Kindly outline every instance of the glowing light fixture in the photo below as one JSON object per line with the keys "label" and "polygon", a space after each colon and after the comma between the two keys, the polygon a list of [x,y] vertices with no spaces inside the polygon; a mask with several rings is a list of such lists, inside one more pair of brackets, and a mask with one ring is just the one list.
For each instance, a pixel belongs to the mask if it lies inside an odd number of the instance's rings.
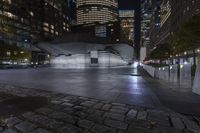
{"label": "glowing light fixture", "polygon": [[185,65],[180,65],[181,70],[184,66]]}
{"label": "glowing light fixture", "polygon": [[133,67],[136,68],[138,67],[139,63],[138,62],[134,62]]}

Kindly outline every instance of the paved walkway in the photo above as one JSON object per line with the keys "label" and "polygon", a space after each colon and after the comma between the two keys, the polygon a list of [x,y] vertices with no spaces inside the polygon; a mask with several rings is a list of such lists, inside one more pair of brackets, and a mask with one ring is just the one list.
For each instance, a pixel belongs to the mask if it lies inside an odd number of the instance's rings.
{"label": "paved walkway", "polygon": [[[77,96],[66,94],[26,88],[22,88],[14,86],[8,85],[0,85],[0,132],[3,133],[200,133],[200,117],[185,116],[171,111],[166,111],[140,107],[127,104],[115,103],[105,100],[99,100],[92,98]],[[2,107],[8,109],[8,112],[2,111]],[[44,104],[37,105],[42,102]],[[12,111],[16,109],[18,111]]]}
{"label": "paved walkway", "polygon": [[126,104],[131,104],[154,108],[154,107],[158,108],[162,107],[158,98],[152,90],[152,89],[144,78],[140,74],[137,69],[131,68],[123,68],[101,69],[76,69],[72,70],[68,69],[61,69],[44,68],[40,69],[29,69],[7,70],[0,70],[0,83],[4,83],[7,84],[20,86],[26,88],[33,88],[61,93],[81,96],[95,98],[103,100],[107,100],[113,102],[120,102]]}
{"label": "paved walkway", "polygon": [[40,69],[34,69],[0,70],[0,84],[6,84],[28,88],[38,89],[47,91],[51,91],[57,93],[67,94],[98,99],[113,102],[117,102],[143,107],[166,110],[170,109],[180,113],[199,116],[200,114],[200,96],[194,94],[190,92],[186,92],[178,91],[178,89],[171,89],[170,83],[166,83],[155,80],[151,78],[146,74],[142,71],[138,72],[137,69],[129,68],[123,68],[101,69],[76,69],[72,70],[44,68]]}
{"label": "paved walkway", "polygon": [[184,114],[191,115],[195,115],[200,116],[200,96],[194,93],[192,93],[192,88],[184,89],[180,87],[175,84],[173,84],[170,82],[154,79],[147,75],[147,73],[142,70],[140,70],[140,73],[143,75],[144,81],[145,79],[148,84],[149,82],[149,88],[152,88],[152,90],[156,96],[159,100],[162,105],[175,111]]}

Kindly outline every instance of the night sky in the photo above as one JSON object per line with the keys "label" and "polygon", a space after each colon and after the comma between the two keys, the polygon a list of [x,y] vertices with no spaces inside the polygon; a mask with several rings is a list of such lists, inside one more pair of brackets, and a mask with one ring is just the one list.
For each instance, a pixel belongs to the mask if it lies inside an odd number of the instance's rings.
{"label": "night sky", "polygon": [[139,8],[138,4],[140,3],[140,0],[119,0],[119,5],[120,7],[118,8],[123,9],[138,9]]}
{"label": "night sky", "polygon": [[135,11],[135,50],[137,58],[139,56],[140,44],[140,0],[119,0],[119,8],[122,9],[134,9]]}

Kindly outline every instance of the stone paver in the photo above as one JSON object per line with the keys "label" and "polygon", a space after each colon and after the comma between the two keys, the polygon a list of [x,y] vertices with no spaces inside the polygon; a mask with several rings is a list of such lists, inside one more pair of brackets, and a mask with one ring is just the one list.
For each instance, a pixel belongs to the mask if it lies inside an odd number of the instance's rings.
{"label": "stone paver", "polygon": [[63,121],[68,122],[74,124],[75,122],[75,121],[72,116],[69,115],[65,113],[61,112],[54,112],[50,114],[49,113],[49,117]]}
{"label": "stone paver", "polygon": [[96,104],[94,103],[96,102],[91,101],[86,101],[82,103],[79,105],[87,107],[91,107]]}
{"label": "stone paver", "polygon": [[103,125],[96,124],[92,129],[92,132],[99,133],[115,133],[116,131],[117,130]]}
{"label": "stone paver", "polygon": [[129,125],[124,122],[114,120],[108,119],[105,120],[105,125],[119,129],[126,130],[128,126]]}
{"label": "stone paver", "polygon": [[35,130],[30,133],[52,133],[44,129],[40,128],[39,128]]}
{"label": "stone paver", "polygon": [[42,114],[47,115],[53,112],[53,110],[49,108],[41,108],[35,111],[37,111],[37,112]]}
{"label": "stone paver", "polygon": [[182,129],[181,130],[185,128],[185,127],[183,123],[180,118],[176,117],[171,117],[171,121],[174,127],[178,129]]}
{"label": "stone paver", "polygon": [[9,128],[10,129],[6,129],[0,133],[18,133],[15,129]]}
{"label": "stone paver", "polygon": [[97,103],[96,106],[95,104],[93,108],[97,109],[101,109],[104,104],[102,103]]}
{"label": "stone paver", "polygon": [[80,133],[81,131],[81,129],[75,126],[70,124],[66,124],[65,126],[59,129],[59,132],[62,133]]}
{"label": "stone paver", "polygon": [[4,130],[2,129],[4,128],[0,127],[0,132]]}
{"label": "stone paver", "polygon": [[95,124],[91,121],[87,120],[80,120],[78,123],[79,126],[83,128],[89,129]]}
{"label": "stone paver", "polygon": [[37,126],[29,122],[25,121],[23,122],[22,122],[16,125],[15,127],[19,130],[24,133],[27,133],[31,131],[37,127]]}
{"label": "stone paver", "polygon": [[0,120],[0,132],[3,133],[200,133],[199,122],[199,117],[189,117],[169,111],[158,110],[135,106],[118,103],[114,103],[107,101],[103,101],[90,98],[81,97],[69,95],[54,93],[45,91],[26,89],[15,87],[10,86],[8,87],[0,88],[0,94],[3,93],[9,95],[6,97],[0,95],[0,99],[11,98],[14,96],[22,96],[28,97],[33,95],[45,97],[49,99],[48,103],[42,107],[22,113],[17,115],[13,114],[12,117],[2,118]]}
{"label": "stone paver", "polygon": [[6,118],[5,123],[6,123],[8,127],[11,127],[21,122],[21,120],[16,117],[11,117],[7,119]]}
{"label": "stone paver", "polygon": [[137,114],[137,110],[131,109],[127,114],[128,117],[131,118],[135,118]]}
{"label": "stone paver", "polygon": [[183,118],[183,121],[187,128],[187,129],[196,133],[200,133],[200,127],[196,124],[198,123],[194,123],[196,122],[190,120],[187,118]]}
{"label": "stone paver", "polygon": [[108,111],[111,107],[111,105],[109,104],[105,104],[102,108],[102,110]]}
{"label": "stone paver", "polygon": [[125,115],[123,115],[116,113],[105,113],[104,117],[109,118],[116,120],[123,121],[125,119]]}
{"label": "stone paver", "polygon": [[142,120],[146,120],[147,116],[147,112],[143,111],[139,111],[137,117],[137,119]]}

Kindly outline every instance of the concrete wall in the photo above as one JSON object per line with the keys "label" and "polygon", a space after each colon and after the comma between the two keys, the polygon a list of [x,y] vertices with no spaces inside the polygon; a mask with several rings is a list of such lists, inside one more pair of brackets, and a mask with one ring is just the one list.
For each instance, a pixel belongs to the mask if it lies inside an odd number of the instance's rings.
{"label": "concrete wall", "polygon": [[154,79],[155,75],[155,71],[156,69],[154,67],[146,65],[143,65],[143,67],[148,73],[149,75],[150,73],[151,77],[153,77]]}
{"label": "concrete wall", "polygon": [[[63,55],[58,57],[52,57],[50,62],[52,67],[54,68],[58,68],[65,69],[70,68],[74,69],[79,68],[85,68],[90,67],[92,66],[91,62],[91,58],[90,54],[75,54],[77,55],[67,56]],[[110,53],[99,53],[98,56],[98,64],[94,66],[99,67],[108,67],[119,66],[123,66],[127,65],[127,62],[123,60],[120,56]]]}
{"label": "concrete wall", "polygon": [[[167,67],[153,68],[152,66],[144,65],[143,66],[143,67],[152,77],[165,81],[172,83],[175,85],[181,86],[179,87],[185,91],[191,91],[192,85],[191,67],[191,64],[182,64],[181,66],[180,64],[180,69],[178,65],[173,65],[169,67]],[[198,94],[200,94],[200,62],[197,68],[196,74],[194,82],[193,91],[194,92]],[[180,73],[177,72],[180,70]]]}
{"label": "concrete wall", "polygon": [[134,54],[134,48],[132,46],[125,44],[116,44],[111,46],[113,47],[113,48],[118,51],[120,55],[123,59],[124,60],[131,63],[133,62]]}
{"label": "concrete wall", "polygon": [[200,57],[199,55],[199,60],[196,71],[194,80],[193,85],[192,91],[195,93],[200,95]]}
{"label": "concrete wall", "polygon": [[61,55],[59,54],[67,55],[72,54],[70,55],[82,54],[86,54],[92,51],[106,51],[104,50],[108,47],[111,47],[115,52],[119,53],[119,54],[123,59],[124,60],[128,62],[132,62],[134,57],[134,48],[131,46],[127,44],[96,44],[90,43],[78,42],[74,42],[66,43],[68,42],[65,42],[61,43],[41,43],[37,44],[38,47],[54,56]]}
{"label": "concrete wall", "polygon": [[157,68],[155,72],[155,77],[162,80],[168,81],[169,79],[169,67],[160,67],[162,68]]}
{"label": "concrete wall", "polygon": [[155,68],[155,76],[154,77],[158,79],[159,79],[159,70],[160,72],[159,68]]}
{"label": "concrete wall", "polygon": [[[192,83],[191,68],[191,64],[184,64],[180,65],[180,68],[178,68],[178,65],[173,65],[169,67],[167,67],[153,68],[152,66],[144,65],[143,66],[144,69],[153,77],[161,80],[168,81],[172,83],[177,83],[175,84],[180,85],[181,88],[188,89],[192,87]],[[193,89],[197,90],[195,89],[198,88],[200,79],[199,78],[200,76],[198,74],[199,70],[198,72],[197,70],[195,80],[196,82],[194,83],[196,86],[197,87]],[[180,75],[178,75],[178,69],[180,69]]]}
{"label": "concrete wall", "polygon": [[167,67],[163,67],[163,73],[164,77],[163,75],[163,80],[168,81],[169,81],[170,75],[169,76],[170,73],[168,65]]}
{"label": "concrete wall", "polygon": [[51,66],[54,68],[61,68],[59,69],[64,68],[62,69],[71,68],[85,68],[90,66],[90,55],[88,54],[76,54],[78,55],[67,56],[63,55],[63,56],[56,57],[52,57],[51,60]]}
{"label": "concrete wall", "polygon": [[98,66],[101,67],[107,67],[118,66],[127,65],[127,62],[123,61],[122,58],[119,58],[121,57],[110,53],[100,53],[99,56],[99,62]]}
{"label": "concrete wall", "polygon": [[170,77],[169,81],[173,83],[178,83],[179,82],[178,75],[178,65],[171,65],[170,68]]}
{"label": "concrete wall", "polygon": [[140,62],[143,62],[145,60],[147,51],[146,47],[141,47],[140,52]]}
{"label": "concrete wall", "polygon": [[191,70],[191,64],[183,64],[185,65],[180,65],[180,82],[181,88],[191,88],[192,87],[192,83]]}

